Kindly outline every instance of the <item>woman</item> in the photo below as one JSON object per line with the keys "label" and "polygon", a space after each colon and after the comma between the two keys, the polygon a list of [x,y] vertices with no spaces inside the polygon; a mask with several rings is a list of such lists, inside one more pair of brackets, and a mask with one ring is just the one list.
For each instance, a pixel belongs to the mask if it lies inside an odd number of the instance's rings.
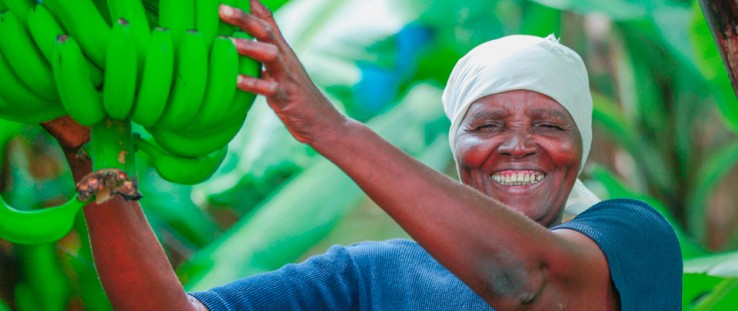
{"label": "woman", "polygon": [[258,41],[236,40],[239,52],[265,64],[263,79],[239,77],[239,88],[263,95],[297,141],[307,143],[346,172],[364,191],[418,242],[399,240],[332,247],[325,255],[204,292],[185,294],[136,203],[117,201],[86,211],[96,265],[105,290],[117,310],[491,310],[553,310],[666,310],[681,309],[681,258],[675,234],[663,218],[641,201],[615,200],[600,202],[573,220],[561,226],[561,215],[572,190],[571,203],[589,193],[576,181],[589,151],[591,136],[591,104],[586,73],[580,57],[551,38],[513,36],[495,40],[474,49],[457,64],[442,98],[452,125],[449,135],[462,184],[430,169],[380,138],[367,127],[339,113],[313,84],[281,34],[269,11],[256,0],[251,0],[251,15],[222,5],[220,17],[253,35]]}

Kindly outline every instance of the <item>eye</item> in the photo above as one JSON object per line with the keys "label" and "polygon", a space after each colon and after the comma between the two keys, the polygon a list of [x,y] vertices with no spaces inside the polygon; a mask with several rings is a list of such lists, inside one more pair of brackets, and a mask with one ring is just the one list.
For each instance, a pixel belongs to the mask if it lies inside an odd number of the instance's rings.
{"label": "eye", "polygon": [[557,123],[549,122],[540,122],[536,124],[536,127],[548,130],[564,130],[564,128],[558,124]]}
{"label": "eye", "polygon": [[501,124],[497,122],[486,122],[488,123],[483,123],[475,126],[473,127],[474,131],[478,131],[487,132],[496,130],[500,128],[501,128]]}

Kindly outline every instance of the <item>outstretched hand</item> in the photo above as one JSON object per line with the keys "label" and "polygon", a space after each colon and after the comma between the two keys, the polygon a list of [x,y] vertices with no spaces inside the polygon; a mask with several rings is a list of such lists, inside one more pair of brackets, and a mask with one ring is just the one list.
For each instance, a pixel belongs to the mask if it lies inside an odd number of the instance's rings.
{"label": "outstretched hand", "polygon": [[251,13],[246,13],[238,9],[222,4],[220,8],[220,16],[223,21],[234,25],[255,38],[255,40],[233,39],[240,54],[254,59],[264,64],[261,78],[240,75],[238,81],[239,89],[265,96],[269,104],[297,140],[304,143],[312,143],[322,135],[333,132],[346,119],[332,105],[312,81],[298,58],[281,33],[269,9],[257,0],[250,0]]}

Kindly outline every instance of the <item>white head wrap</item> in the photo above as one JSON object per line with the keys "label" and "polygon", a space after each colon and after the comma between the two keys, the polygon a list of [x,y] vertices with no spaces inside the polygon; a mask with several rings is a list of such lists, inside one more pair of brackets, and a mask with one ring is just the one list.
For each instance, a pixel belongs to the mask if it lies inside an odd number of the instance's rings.
{"label": "white head wrap", "polygon": [[[553,34],[545,38],[526,35],[512,35],[483,43],[473,49],[457,62],[451,74],[443,94],[444,111],[451,122],[449,137],[451,149],[455,154],[455,136],[462,120],[471,104],[482,97],[513,90],[528,90],[537,92],[551,97],[568,111],[579,130],[582,141],[582,158],[579,171],[583,169],[590,150],[592,137],[592,100],[590,92],[587,72],[582,60],[576,52],[560,44]],[[600,200],[577,179],[566,204],[567,212],[576,214]]]}

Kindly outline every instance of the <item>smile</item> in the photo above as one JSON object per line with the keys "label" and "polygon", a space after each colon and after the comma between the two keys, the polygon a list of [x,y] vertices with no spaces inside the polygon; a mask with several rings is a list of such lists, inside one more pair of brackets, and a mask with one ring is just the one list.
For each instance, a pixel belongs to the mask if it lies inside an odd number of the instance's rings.
{"label": "smile", "polygon": [[545,178],[545,173],[538,171],[532,171],[528,170],[522,171],[514,171],[508,170],[494,173],[491,177],[494,181],[502,185],[507,186],[519,186],[530,185],[538,183]]}

